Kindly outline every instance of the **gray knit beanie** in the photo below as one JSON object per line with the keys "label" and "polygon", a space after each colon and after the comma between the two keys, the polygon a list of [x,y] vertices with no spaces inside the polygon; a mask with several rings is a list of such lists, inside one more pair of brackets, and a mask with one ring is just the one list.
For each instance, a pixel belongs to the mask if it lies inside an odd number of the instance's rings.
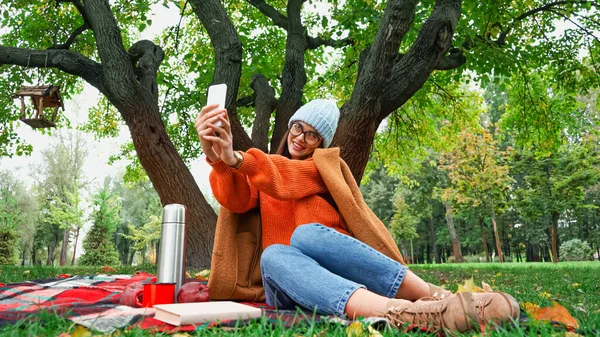
{"label": "gray knit beanie", "polygon": [[323,138],[323,145],[326,149],[331,143],[337,128],[340,115],[340,112],[334,100],[324,99],[315,99],[300,107],[290,119],[287,127],[291,127],[292,123],[296,121],[301,121],[313,127]]}

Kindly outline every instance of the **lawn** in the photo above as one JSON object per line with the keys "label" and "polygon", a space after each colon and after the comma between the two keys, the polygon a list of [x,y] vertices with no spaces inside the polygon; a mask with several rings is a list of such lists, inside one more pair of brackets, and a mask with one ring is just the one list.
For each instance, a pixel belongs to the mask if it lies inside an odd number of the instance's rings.
{"label": "lawn", "polygon": [[[442,285],[446,288],[455,291],[459,285],[472,278],[476,285],[481,286],[481,281],[487,282],[494,290],[509,292],[521,303],[530,302],[546,308],[557,302],[566,308],[580,324],[579,334],[586,336],[600,336],[600,261],[589,262],[561,263],[556,265],[548,263],[521,263],[489,264],[481,263],[430,265],[412,265],[411,269],[427,281]],[[346,326],[331,324],[326,326],[317,324],[291,329],[259,321],[248,326],[232,330],[216,329],[200,329],[189,336],[213,336],[226,334],[230,336],[336,336],[345,337],[349,335]],[[72,322],[52,314],[44,314],[31,321],[23,322],[0,329],[0,336],[56,336],[65,331],[74,337],[101,336],[77,328]],[[0,267],[0,281],[6,283],[53,277],[59,274],[94,274],[102,271],[102,267],[94,268],[68,267],[62,268],[30,267]],[[540,322],[532,321],[528,326],[496,331],[488,335],[493,336],[578,336],[575,334],[567,335],[565,331]],[[152,334],[139,329],[115,332],[112,336],[168,336],[165,334]],[[133,273],[137,269],[125,268],[117,268],[109,273],[122,274]],[[393,332],[384,332],[382,336],[392,336]],[[152,266],[141,270],[153,272]]]}

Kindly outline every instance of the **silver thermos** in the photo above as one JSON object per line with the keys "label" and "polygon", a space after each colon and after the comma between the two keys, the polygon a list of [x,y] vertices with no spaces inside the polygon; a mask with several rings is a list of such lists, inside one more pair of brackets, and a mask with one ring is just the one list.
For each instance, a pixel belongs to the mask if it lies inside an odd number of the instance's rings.
{"label": "silver thermos", "polygon": [[186,266],[185,231],[186,207],[180,204],[169,204],[163,207],[161,235],[158,260],[157,283],[175,283],[175,300],[181,286],[185,279]]}

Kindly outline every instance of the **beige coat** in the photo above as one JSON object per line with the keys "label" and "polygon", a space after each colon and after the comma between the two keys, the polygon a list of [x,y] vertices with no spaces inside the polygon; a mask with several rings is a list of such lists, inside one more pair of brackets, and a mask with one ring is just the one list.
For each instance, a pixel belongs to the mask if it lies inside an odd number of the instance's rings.
{"label": "beige coat", "polygon": [[[208,284],[211,300],[265,301],[260,268],[261,240],[261,225],[259,208],[242,214],[233,213],[221,207],[217,223],[212,259],[211,273]],[[328,149],[317,149],[312,157],[325,183],[347,224],[348,230],[352,236],[391,258],[404,264],[402,257],[395,243],[387,229],[366,204],[348,166],[339,156],[339,147]]]}

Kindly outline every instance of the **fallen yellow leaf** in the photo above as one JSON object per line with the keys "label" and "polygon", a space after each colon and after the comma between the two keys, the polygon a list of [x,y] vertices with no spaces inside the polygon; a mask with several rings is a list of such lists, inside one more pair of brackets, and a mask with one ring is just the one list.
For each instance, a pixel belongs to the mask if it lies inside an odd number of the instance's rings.
{"label": "fallen yellow leaf", "polygon": [[529,302],[523,302],[522,301],[521,306],[527,314],[527,315],[531,317],[535,317],[537,311],[540,307],[537,304]]}
{"label": "fallen yellow leaf", "polygon": [[547,298],[551,298],[552,296],[551,294],[547,292],[542,292],[544,293],[540,293],[540,297]]}
{"label": "fallen yellow leaf", "polygon": [[91,337],[92,335],[91,331],[86,328],[86,327],[79,325],[75,328],[75,329],[71,335],[71,337]]}
{"label": "fallen yellow leaf", "polygon": [[464,285],[459,284],[457,292],[473,292],[474,285],[474,281],[473,278],[469,278],[471,279],[466,279]]}
{"label": "fallen yellow leaf", "polygon": [[359,321],[354,321],[356,322],[352,322],[347,328],[346,331],[347,337],[361,337],[363,334],[363,327],[361,322]]}

